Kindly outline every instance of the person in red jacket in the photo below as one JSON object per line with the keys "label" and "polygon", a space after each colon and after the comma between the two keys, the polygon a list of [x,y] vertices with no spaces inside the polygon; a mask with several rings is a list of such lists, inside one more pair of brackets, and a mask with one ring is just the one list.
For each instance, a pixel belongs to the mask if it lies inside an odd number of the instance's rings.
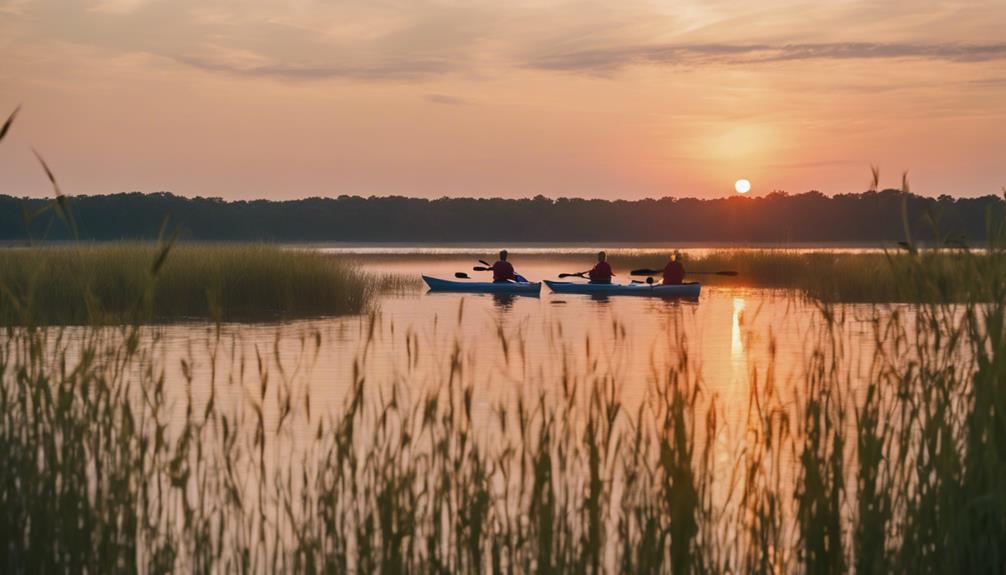
{"label": "person in red jacket", "polygon": [[504,283],[518,280],[513,267],[507,260],[508,254],[507,250],[501,250],[499,253],[499,260],[494,263],[490,269],[493,271],[493,283]]}
{"label": "person in red jacket", "polygon": [[663,285],[679,285],[683,283],[685,270],[681,262],[681,257],[679,252],[675,251],[671,256],[663,271]]}
{"label": "person in red jacket", "polygon": [[598,263],[590,270],[588,272],[589,283],[596,284],[611,284],[611,278],[615,275],[612,270],[611,267],[606,260],[606,253],[602,251],[597,254]]}

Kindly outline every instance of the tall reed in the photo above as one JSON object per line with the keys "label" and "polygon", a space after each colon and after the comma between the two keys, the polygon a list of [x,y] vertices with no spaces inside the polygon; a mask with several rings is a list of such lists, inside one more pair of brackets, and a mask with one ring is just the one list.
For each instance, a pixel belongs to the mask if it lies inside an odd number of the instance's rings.
{"label": "tall reed", "polygon": [[310,251],[288,250],[266,245],[206,245],[176,244],[155,278],[150,269],[160,248],[152,244],[114,244],[0,249],[0,317],[5,323],[68,324],[102,324],[162,319],[264,319],[364,312],[375,292],[395,284],[394,278],[372,278],[350,263]]}

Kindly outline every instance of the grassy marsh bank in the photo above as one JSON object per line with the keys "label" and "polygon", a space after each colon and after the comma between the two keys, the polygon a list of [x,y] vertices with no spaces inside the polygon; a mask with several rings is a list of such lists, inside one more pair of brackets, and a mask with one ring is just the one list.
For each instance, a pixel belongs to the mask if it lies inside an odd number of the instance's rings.
{"label": "grassy marsh bank", "polygon": [[78,244],[66,246],[0,249],[0,319],[6,323],[65,324],[98,324],[183,318],[232,319],[265,319],[364,312],[374,294],[385,287],[396,287],[396,278],[368,276],[350,262],[307,251],[292,251],[266,245],[214,245],[174,244],[159,268],[154,270],[161,248],[152,244]]}
{"label": "grassy marsh bank", "polygon": [[830,253],[826,251],[806,253],[771,250],[716,251],[686,259],[687,269],[712,271],[725,270],[737,271],[739,275],[734,279],[711,275],[693,276],[704,282],[716,285],[731,282],[758,287],[797,289],[812,297],[829,302],[962,302],[993,297],[989,283],[1005,280],[1006,262],[1000,252],[987,253],[945,249],[936,251],[924,251],[914,255],[901,250],[878,253]]}

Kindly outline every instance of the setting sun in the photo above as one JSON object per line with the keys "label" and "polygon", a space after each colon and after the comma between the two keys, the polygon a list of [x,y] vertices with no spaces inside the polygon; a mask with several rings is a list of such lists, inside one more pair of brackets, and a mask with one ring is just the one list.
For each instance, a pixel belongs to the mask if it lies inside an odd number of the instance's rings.
{"label": "setting sun", "polygon": [[735,182],[735,188],[736,192],[743,194],[747,193],[751,188],[751,184],[749,180],[745,179],[740,179]]}

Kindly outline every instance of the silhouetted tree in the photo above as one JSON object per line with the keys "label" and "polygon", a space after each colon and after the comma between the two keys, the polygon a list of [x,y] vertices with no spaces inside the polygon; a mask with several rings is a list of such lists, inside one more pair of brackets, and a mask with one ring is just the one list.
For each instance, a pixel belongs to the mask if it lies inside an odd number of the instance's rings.
{"label": "silhouetted tree", "polygon": [[[181,229],[183,238],[208,241],[271,241],[294,242],[350,241],[429,242],[466,241],[509,242],[522,241],[613,242],[881,242],[902,240],[902,202],[906,202],[915,240],[935,240],[933,220],[938,221],[941,237],[977,243],[985,239],[988,222],[1003,223],[1006,207],[1001,197],[956,198],[946,195],[929,198],[888,190],[826,196],[817,191],[794,195],[778,191],[759,197],[734,196],[718,199],[672,198],[606,201],[564,197],[553,200],[540,195],[530,199],[369,197],[349,196],[282,201],[226,201],[220,198],[187,198],[164,192],[151,194],[131,193],[73,197],[70,202],[84,240],[155,239],[166,216]],[[22,241],[28,238],[71,239],[71,231],[49,212],[26,225],[24,216],[45,207],[47,200],[0,195],[0,241]]]}

